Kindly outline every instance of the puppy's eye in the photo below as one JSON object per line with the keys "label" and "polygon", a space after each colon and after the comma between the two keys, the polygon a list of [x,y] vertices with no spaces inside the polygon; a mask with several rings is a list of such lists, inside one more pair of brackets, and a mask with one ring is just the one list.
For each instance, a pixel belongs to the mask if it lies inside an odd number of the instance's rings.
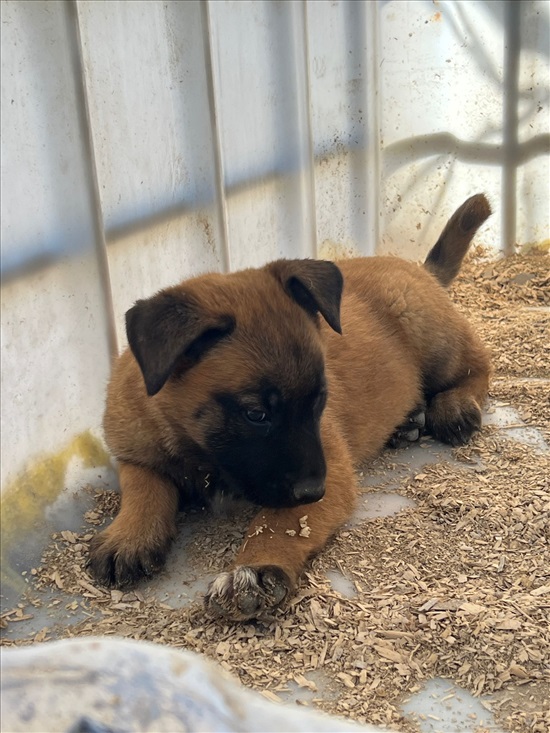
{"label": "puppy's eye", "polygon": [[245,414],[246,419],[250,422],[254,424],[261,424],[267,422],[267,415],[264,411],[257,409],[250,410],[246,410],[244,414]]}

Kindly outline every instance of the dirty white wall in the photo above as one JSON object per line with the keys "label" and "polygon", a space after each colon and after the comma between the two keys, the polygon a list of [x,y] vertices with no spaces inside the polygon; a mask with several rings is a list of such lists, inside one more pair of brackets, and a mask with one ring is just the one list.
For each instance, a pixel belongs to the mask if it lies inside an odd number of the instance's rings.
{"label": "dirty white wall", "polygon": [[208,2],[3,0],[2,5],[2,173],[2,491],[26,481],[38,493],[45,473],[28,471],[53,455],[71,457],[70,442],[82,434],[98,435],[111,356],[124,344],[123,314],[133,301],[166,285],[208,269],[222,270],[260,264],[274,257],[396,252],[418,260],[434,241],[447,216],[470,194],[486,190],[496,211],[479,240],[497,251],[548,239],[549,161],[549,5],[545,2],[326,1],[277,2],[218,0]]}

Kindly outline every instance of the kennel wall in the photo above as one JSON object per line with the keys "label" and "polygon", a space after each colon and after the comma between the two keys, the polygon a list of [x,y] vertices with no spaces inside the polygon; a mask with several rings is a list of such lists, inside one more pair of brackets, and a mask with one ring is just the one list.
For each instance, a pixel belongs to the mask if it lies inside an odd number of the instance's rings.
{"label": "kennel wall", "polygon": [[2,1],[2,500],[6,522],[31,520],[65,488],[113,481],[101,440],[101,417],[111,358],[125,345],[124,313],[136,299],[204,270],[231,270],[281,257],[332,257],[393,252],[417,260],[426,253],[450,213],[471,193],[486,191],[496,212],[477,239],[495,253],[548,242],[549,158],[549,4],[535,0],[518,2],[236,2],[225,0],[213,2],[30,2]]}

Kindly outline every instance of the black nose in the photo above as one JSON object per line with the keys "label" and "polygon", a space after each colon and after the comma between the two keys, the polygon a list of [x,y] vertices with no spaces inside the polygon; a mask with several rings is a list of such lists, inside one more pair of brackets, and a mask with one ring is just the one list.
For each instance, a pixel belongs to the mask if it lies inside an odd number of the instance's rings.
{"label": "black nose", "polygon": [[318,501],[325,495],[325,489],[324,480],[317,478],[308,478],[295,483],[293,487],[293,494],[297,503],[309,503]]}

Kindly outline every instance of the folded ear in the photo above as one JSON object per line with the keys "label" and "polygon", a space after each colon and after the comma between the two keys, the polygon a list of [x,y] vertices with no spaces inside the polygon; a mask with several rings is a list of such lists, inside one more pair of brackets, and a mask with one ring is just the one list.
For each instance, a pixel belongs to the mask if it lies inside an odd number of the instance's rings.
{"label": "folded ear", "polygon": [[126,330],[129,344],[143,375],[148,394],[152,396],[158,393],[175,370],[188,368],[198,361],[205,352],[233,330],[235,321],[229,316],[221,316],[207,313],[185,293],[178,295],[166,292],[162,292],[146,300],[139,300],[126,314]]}
{"label": "folded ear", "polygon": [[280,282],[287,294],[310,315],[315,315],[318,311],[333,330],[341,334],[340,311],[341,298],[343,289],[343,277],[338,267],[330,261],[299,259],[294,260],[280,260],[270,264],[266,267]]}

